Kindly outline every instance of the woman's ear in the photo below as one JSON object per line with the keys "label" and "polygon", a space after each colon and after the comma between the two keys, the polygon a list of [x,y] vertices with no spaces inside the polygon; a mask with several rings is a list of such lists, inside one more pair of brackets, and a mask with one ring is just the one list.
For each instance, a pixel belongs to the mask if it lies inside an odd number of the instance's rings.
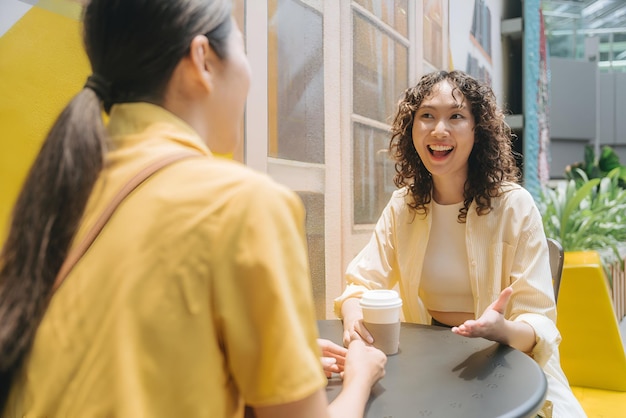
{"label": "woman's ear", "polygon": [[215,59],[218,58],[209,44],[207,37],[202,35],[198,35],[192,39],[190,46],[190,51],[188,57],[190,59],[191,69],[197,77],[198,81],[204,85],[210,92],[212,89],[215,66],[214,68]]}

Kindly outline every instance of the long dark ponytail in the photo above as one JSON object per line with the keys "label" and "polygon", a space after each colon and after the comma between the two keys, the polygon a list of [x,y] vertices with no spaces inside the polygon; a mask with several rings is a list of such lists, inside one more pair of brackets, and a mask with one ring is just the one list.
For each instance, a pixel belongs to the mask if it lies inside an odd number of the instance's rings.
{"label": "long dark ponytail", "polygon": [[69,104],[60,115],[47,137],[27,177],[14,207],[8,235],[0,256],[0,396],[6,397],[12,375],[30,346],[37,326],[46,307],[51,287],[65,257],[92,188],[101,169],[106,148],[106,140],[101,114],[100,102],[92,90],[84,89]]}
{"label": "long dark ponytail", "polygon": [[108,142],[102,117],[102,110],[108,111],[113,103],[141,101],[159,103],[175,66],[188,51],[188,46],[195,35],[206,34],[218,56],[226,55],[226,39],[230,32],[230,0],[92,0],[86,7],[83,14],[85,47],[94,73],[83,90],[74,97],[56,120],[30,170],[13,210],[7,238],[0,254],[0,410],[4,409],[14,375],[19,369],[33,342],[37,328],[46,310],[55,278],[67,254],[93,187],[104,165]]}

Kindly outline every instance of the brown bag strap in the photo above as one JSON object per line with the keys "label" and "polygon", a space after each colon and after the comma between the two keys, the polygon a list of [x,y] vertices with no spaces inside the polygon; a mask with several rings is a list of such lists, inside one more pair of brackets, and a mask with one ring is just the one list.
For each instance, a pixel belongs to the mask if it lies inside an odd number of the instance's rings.
{"label": "brown bag strap", "polygon": [[104,210],[80,243],[67,257],[61,267],[56,277],[52,290],[52,294],[57,290],[74,266],[87,251],[122,201],[135,189],[145,181],[152,175],[161,169],[179,160],[200,155],[201,154],[190,152],[185,152],[166,157],[152,163],[133,176],[116,194]]}

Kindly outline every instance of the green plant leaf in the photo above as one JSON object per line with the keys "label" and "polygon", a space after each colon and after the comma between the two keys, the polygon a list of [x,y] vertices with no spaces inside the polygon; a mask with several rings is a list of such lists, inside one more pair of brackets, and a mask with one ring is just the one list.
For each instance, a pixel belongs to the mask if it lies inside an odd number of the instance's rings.
{"label": "green plant leaf", "polygon": [[619,156],[617,154],[611,147],[605,145],[602,148],[601,155],[598,161],[598,167],[602,172],[607,173],[613,169],[620,166]]}
{"label": "green plant leaf", "polygon": [[595,152],[593,147],[589,145],[586,145],[584,151],[584,158],[585,172],[590,173],[593,168],[596,164],[595,156]]}
{"label": "green plant leaf", "polygon": [[593,147],[585,146],[585,162],[572,164],[566,168],[566,181],[557,183],[556,187],[547,187],[542,191],[538,205],[541,212],[546,236],[559,240],[565,251],[578,251],[595,250],[600,253],[605,267],[617,261],[623,262],[620,256],[618,247],[623,247],[626,242],[626,166],[620,165],[616,153],[608,146],[602,147],[602,154],[599,160],[594,161]]}
{"label": "green plant leaf", "polygon": [[[579,209],[579,207],[584,198],[588,198],[593,192],[595,187],[599,184],[600,180],[598,179],[591,179],[582,185],[579,189],[574,191],[573,195],[571,197],[567,202],[561,219],[561,223],[564,227],[562,228],[561,233],[563,235],[564,231],[568,229],[568,225],[572,212]],[[565,236],[561,236],[561,241],[565,240]]]}

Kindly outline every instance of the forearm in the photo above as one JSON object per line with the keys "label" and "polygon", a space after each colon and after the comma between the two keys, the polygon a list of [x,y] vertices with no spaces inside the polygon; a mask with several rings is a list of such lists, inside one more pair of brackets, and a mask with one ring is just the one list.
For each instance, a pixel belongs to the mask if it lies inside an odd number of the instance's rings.
{"label": "forearm", "polygon": [[532,351],[536,343],[536,337],[535,332],[531,325],[523,321],[516,321],[504,320],[504,330],[502,338],[500,342],[508,345],[523,352],[528,353]]}
{"label": "forearm", "polygon": [[330,418],[342,418],[357,417],[361,418],[364,416],[365,406],[369,397],[371,388],[367,382],[362,380],[360,381],[354,381],[349,384],[344,383],[342,391],[329,406],[328,410]]}

